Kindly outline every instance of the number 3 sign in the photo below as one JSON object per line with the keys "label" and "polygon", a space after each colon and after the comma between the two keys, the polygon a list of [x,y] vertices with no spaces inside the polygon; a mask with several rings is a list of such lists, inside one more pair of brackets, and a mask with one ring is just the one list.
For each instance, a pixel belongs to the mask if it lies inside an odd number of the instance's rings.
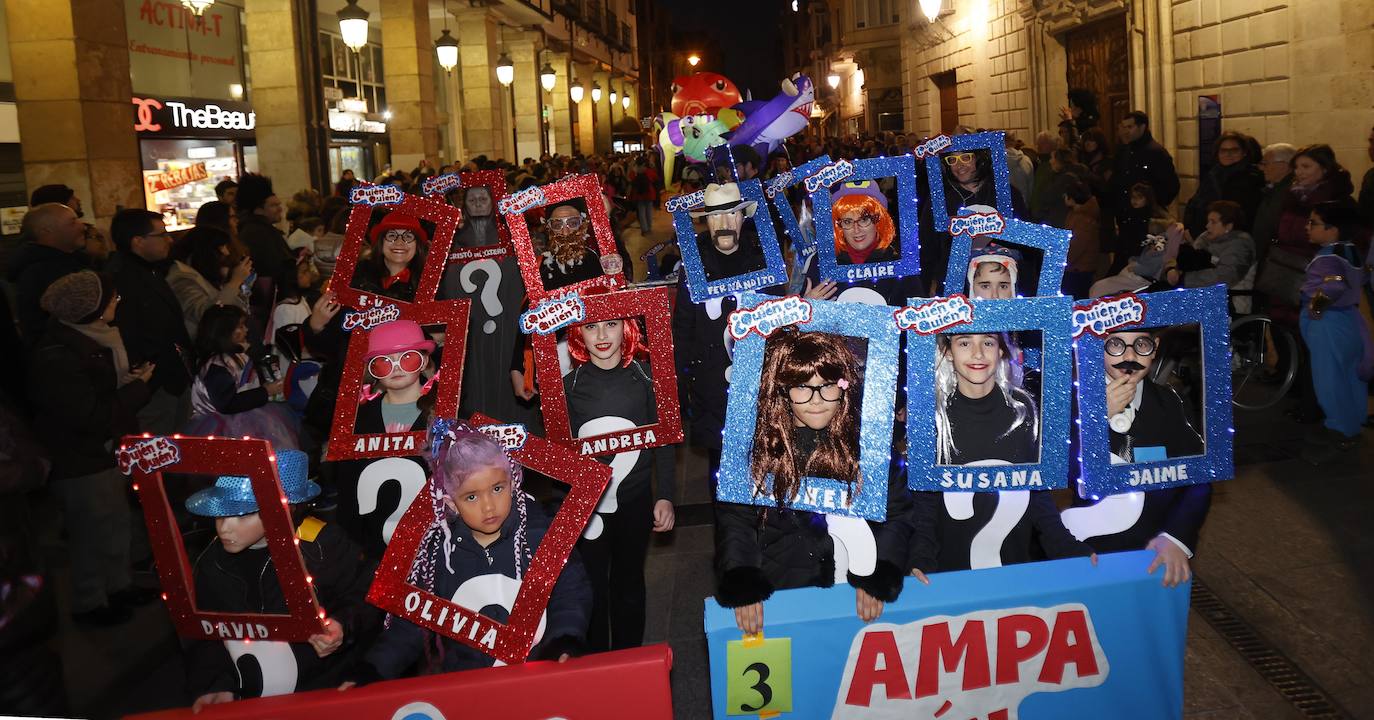
{"label": "number 3 sign", "polygon": [[792,712],[791,638],[765,639],[760,635],[746,635],[743,640],[728,642],[726,647],[727,661],[727,715],[758,715],[763,718],[773,717],[783,712]]}

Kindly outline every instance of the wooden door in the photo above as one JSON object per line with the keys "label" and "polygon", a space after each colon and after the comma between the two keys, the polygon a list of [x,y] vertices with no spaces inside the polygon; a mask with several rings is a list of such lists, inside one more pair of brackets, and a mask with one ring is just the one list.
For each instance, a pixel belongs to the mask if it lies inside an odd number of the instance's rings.
{"label": "wooden door", "polygon": [[1120,14],[1076,28],[1066,33],[1064,39],[1067,63],[1067,82],[1070,89],[1083,88],[1093,91],[1097,97],[1101,119],[1098,126],[1106,133],[1109,143],[1116,143],[1116,129],[1119,123],[1130,110],[1129,47],[1125,14]]}
{"label": "wooden door", "polygon": [[949,71],[932,75],[931,79],[938,91],[939,112],[940,116],[939,127],[941,134],[952,134],[956,131],[959,121],[957,83],[955,70]]}

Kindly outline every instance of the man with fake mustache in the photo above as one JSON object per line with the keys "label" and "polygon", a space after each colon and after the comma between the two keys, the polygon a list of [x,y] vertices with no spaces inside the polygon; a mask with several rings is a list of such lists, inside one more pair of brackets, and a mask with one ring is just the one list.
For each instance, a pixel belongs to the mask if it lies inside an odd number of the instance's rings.
{"label": "man with fake mustache", "polygon": [[697,234],[697,243],[707,281],[714,282],[724,278],[756,272],[765,268],[765,262],[753,219],[758,204],[753,201],[742,201],[737,183],[709,184],[705,189],[704,208],[691,213],[693,219],[706,219],[707,230]]}

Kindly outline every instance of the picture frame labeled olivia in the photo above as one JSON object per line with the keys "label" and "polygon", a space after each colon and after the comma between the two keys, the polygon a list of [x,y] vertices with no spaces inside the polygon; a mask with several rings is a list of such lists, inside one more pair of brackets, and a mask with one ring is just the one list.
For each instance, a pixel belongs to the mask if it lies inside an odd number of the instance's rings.
{"label": "picture frame labeled olivia", "polygon": [[829,155],[822,155],[806,162],[767,181],[763,186],[766,197],[770,200],[775,211],[796,252],[803,255],[815,248],[815,237],[808,238],[801,228],[799,220],[788,199],[788,191],[804,182],[806,178],[832,163]]}
{"label": "picture frame labeled olivia", "polygon": [[433,392],[437,393],[433,413],[438,417],[456,417],[461,392],[467,329],[471,301],[465,298],[398,307],[386,319],[372,324],[364,323],[352,328],[339,386],[331,431],[324,460],[333,461],[369,458],[402,457],[422,454],[426,438],[425,430],[374,434],[357,433],[356,428],[363,397],[363,385],[368,371],[365,360],[371,332],[378,326],[394,320],[411,320],[423,327],[443,326],[444,340],[438,372],[433,381]]}
{"label": "picture frame labeled olivia", "polygon": [[[1025,249],[1039,250],[1041,254],[1036,289],[1036,296],[1054,296],[1060,293],[1071,237],[1070,231],[1020,220],[1000,212],[984,213],[961,208],[961,213],[950,220],[951,243],[945,277],[945,293],[950,294],[971,294],[972,288],[968,287],[967,276],[971,259],[976,256],[973,249],[975,241],[983,249],[989,242],[1018,251]],[[1033,264],[1022,263],[1028,267]]]}
{"label": "picture frame labeled olivia", "polygon": [[[1072,317],[1077,374],[1081,476],[1078,491],[1085,498],[1227,480],[1234,477],[1233,426],[1227,287],[1217,286],[1107,297],[1074,306]],[[1149,459],[1125,464],[1113,462],[1110,440],[1112,429],[1106,405],[1105,343],[1111,333],[1130,329],[1155,330],[1183,326],[1197,326],[1202,365],[1201,428],[1197,429],[1203,443],[1204,454],[1169,458],[1163,448],[1155,448]],[[1172,351],[1166,338],[1161,347],[1167,357]]]}
{"label": "picture frame labeled olivia", "polygon": [[565,177],[550,184],[531,187],[507,196],[496,205],[508,229],[529,297],[532,305],[547,297],[579,292],[591,287],[621,288],[627,281],[623,273],[603,274],[552,290],[546,288],[540,272],[541,256],[536,253],[526,214],[530,211],[580,199],[586,218],[591,224],[597,254],[602,258],[617,256],[617,248],[597,176],[589,174],[579,174]]}
{"label": "picture frame labeled olivia", "polygon": [[536,633],[552,591],[575,544],[611,478],[610,468],[552,441],[527,433],[521,425],[510,425],[475,412],[469,424],[499,439],[519,465],[571,486],[570,490],[532,559],[505,624],[410,584],[407,579],[427,530],[435,520],[433,503],[413,502],[396,529],[367,595],[368,602],[415,625],[451,638],[510,665],[524,663],[535,642]]}
{"label": "picture frame labeled olivia", "polygon": [[[350,197],[352,203],[344,242],[338,253],[336,266],[328,287],[340,304],[361,311],[429,302],[435,299],[445,269],[450,248],[461,217],[461,211],[437,199],[404,193],[394,186],[365,185],[354,189]],[[382,285],[386,280],[376,277],[386,270],[374,269],[372,260],[362,261],[365,246],[378,253],[386,241],[384,223],[412,231],[416,256],[423,252],[422,268],[415,284],[414,301],[408,302],[389,297]],[[420,266],[421,259],[416,257],[406,269],[407,276],[414,275],[414,266]],[[379,207],[389,209],[385,214],[378,212]]]}
{"label": "picture frame labeled olivia", "polygon": [[[700,303],[710,299],[769,287],[787,282],[787,272],[779,241],[776,235],[761,180],[753,179],[728,184],[724,187],[737,189],[738,197],[716,206],[708,206],[706,189],[669,198],[663,207],[674,216],[674,224],[690,297],[693,302]],[[714,213],[727,212],[738,206],[744,214],[741,229],[752,226],[757,236],[762,256],[757,267],[736,275],[716,276],[714,266],[708,268],[693,224],[694,214],[705,216]],[[713,242],[708,229],[704,234],[706,243]],[[732,194],[734,190],[725,190],[723,194]],[[734,252],[745,252],[742,246]]]}
{"label": "picture frame labeled olivia", "polygon": [[[920,273],[918,201],[914,158],[910,155],[844,161],[828,166],[805,180],[815,219],[815,238],[820,279],[843,283],[915,275]],[[842,219],[832,217],[835,203],[842,200],[844,207],[852,207],[848,214],[859,212],[859,221],[867,220],[871,231],[860,226],[850,232],[870,236],[866,262],[852,264],[850,252],[840,256],[839,248],[845,241],[842,229],[837,243],[837,225]],[[878,189],[877,181],[889,177],[896,178],[896,208],[891,207],[885,194]],[[893,253],[894,240],[898,250]]]}
{"label": "picture frame labeled olivia", "polygon": [[[1071,298],[1059,296],[992,300],[972,300],[960,294],[938,298],[912,298],[892,315],[897,327],[907,334],[907,392],[908,486],[913,490],[955,493],[1046,490],[1066,487],[1069,467],[1069,431],[1072,393]],[[1038,462],[1013,462],[1006,460],[981,460],[962,465],[939,463],[940,430],[937,426],[940,374],[935,371],[942,351],[939,336],[949,334],[951,363],[963,362],[954,346],[959,335],[1000,335],[993,357],[977,360],[984,367],[1000,360],[1010,338],[1019,336],[1026,342],[1038,334],[1040,357],[1038,394],[1027,392],[1035,406],[1032,415],[1020,421],[1037,423]],[[990,392],[1004,397],[1000,383],[1017,381],[998,379],[1003,374],[994,365],[989,382],[998,383]],[[962,381],[960,369],[950,369],[950,383]],[[1005,376],[1016,376],[1010,369]],[[1025,395],[1016,399],[1024,404]]]}
{"label": "picture frame labeled olivia", "polygon": [[[761,488],[753,480],[754,440],[764,393],[781,393],[782,400],[789,403],[791,388],[764,385],[766,345],[784,332],[821,333],[840,339],[849,358],[835,358],[840,363],[852,362],[859,369],[854,382],[836,383],[842,390],[851,413],[857,412],[855,423],[856,436],[840,440],[857,444],[860,491],[852,494],[850,484],[835,478],[803,477],[797,496],[782,505],[791,509],[881,521],[886,519],[888,474],[890,468],[900,333],[891,318],[894,308],[804,299],[796,296],[777,298],[756,293],[742,294],[737,310],[730,315],[727,330],[736,341],[725,425],[729,430],[724,436],[716,499],[725,502],[755,505],[777,505],[770,486]],[[837,409],[831,428],[845,427]],[[821,400],[832,402],[821,393]]]}
{"label": "picture frame labeled olivia", "polygon": [[657,423],[585,436],[576,434],[578,429],[571,427],[569,410],[559,358],[556,330],[545,330],[530,326],[537,377],[540,381],[541,401],[546,435],[550,440],[572,447],[583,456],[602,456],[681,443],[684,437],[680,413],[671,326],[673,287],[660,286],[648,288],[582,296],[581,319],[570,322],[577,325],[619,319],[627,323],[643,321],[643,325],[635,327],[636,345],[646,350],[653,391]]}
{"label": "picture frame labeled olivia", "polygon": [[994,184],[996,199],[996,210],[1006,217],[1015,217],[1005,147],[1004,132],[994,131],[953,136],[941,135],[926,141],[914,150],[915,157],[925,161],[928,188],[934,228],[939,232],[947,232],[950,224],[950,217],[946,202],[944,157],[951,153],[986,153],[990,161],[991,180]]}
{"label": "picture frame labeled olivia", "polygon": [[[449,196],[456,192],[464,193],[473,188],[482,187],[488,190],[491,202],[490,215],[494,218],[500,217],[497,209],[501,200],[507,196],[508,190],[504,174],[497,170],[487,170],[459,173],[447,173],[426,179],[422,184],[423,196],[447,203]],[[449,252],[448,261],[450,265],[485,259],[497,260],[513,253],[509,230],[504,222],[496,221],[496,228],[499,240],[497,244],[468,247],[460,245],[457,233]],[[467,206],[459,204],[460,211]]]}
{"label": "picture frame labeled olivia", "polygon": [[[143,435],[124,436],[116,453],[120,469],[130,475],[141,504],[165,602],[178,635],[191,639],[304,641],[324,630],[325,614],[317,600],[301,554],[288,503],[277,473],[271,442],[262,439]],[[211,612],[198,610],[192,564],[164,485],[166,474],[227,475],[249,477],[274,568],[289,614],[274,614]]]}

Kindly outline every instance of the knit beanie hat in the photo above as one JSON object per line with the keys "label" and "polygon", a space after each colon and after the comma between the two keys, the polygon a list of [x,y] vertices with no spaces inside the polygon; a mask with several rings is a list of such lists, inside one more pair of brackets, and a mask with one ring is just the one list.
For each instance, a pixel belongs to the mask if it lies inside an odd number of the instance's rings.
{"label": "knit beanie hat", "polygon": [[40,307],[52,316],[68,324],[87,324],[99,318],[115,293],[115,284],[112,276],[87,270],[63,276],[51,284],[40,298]]}

